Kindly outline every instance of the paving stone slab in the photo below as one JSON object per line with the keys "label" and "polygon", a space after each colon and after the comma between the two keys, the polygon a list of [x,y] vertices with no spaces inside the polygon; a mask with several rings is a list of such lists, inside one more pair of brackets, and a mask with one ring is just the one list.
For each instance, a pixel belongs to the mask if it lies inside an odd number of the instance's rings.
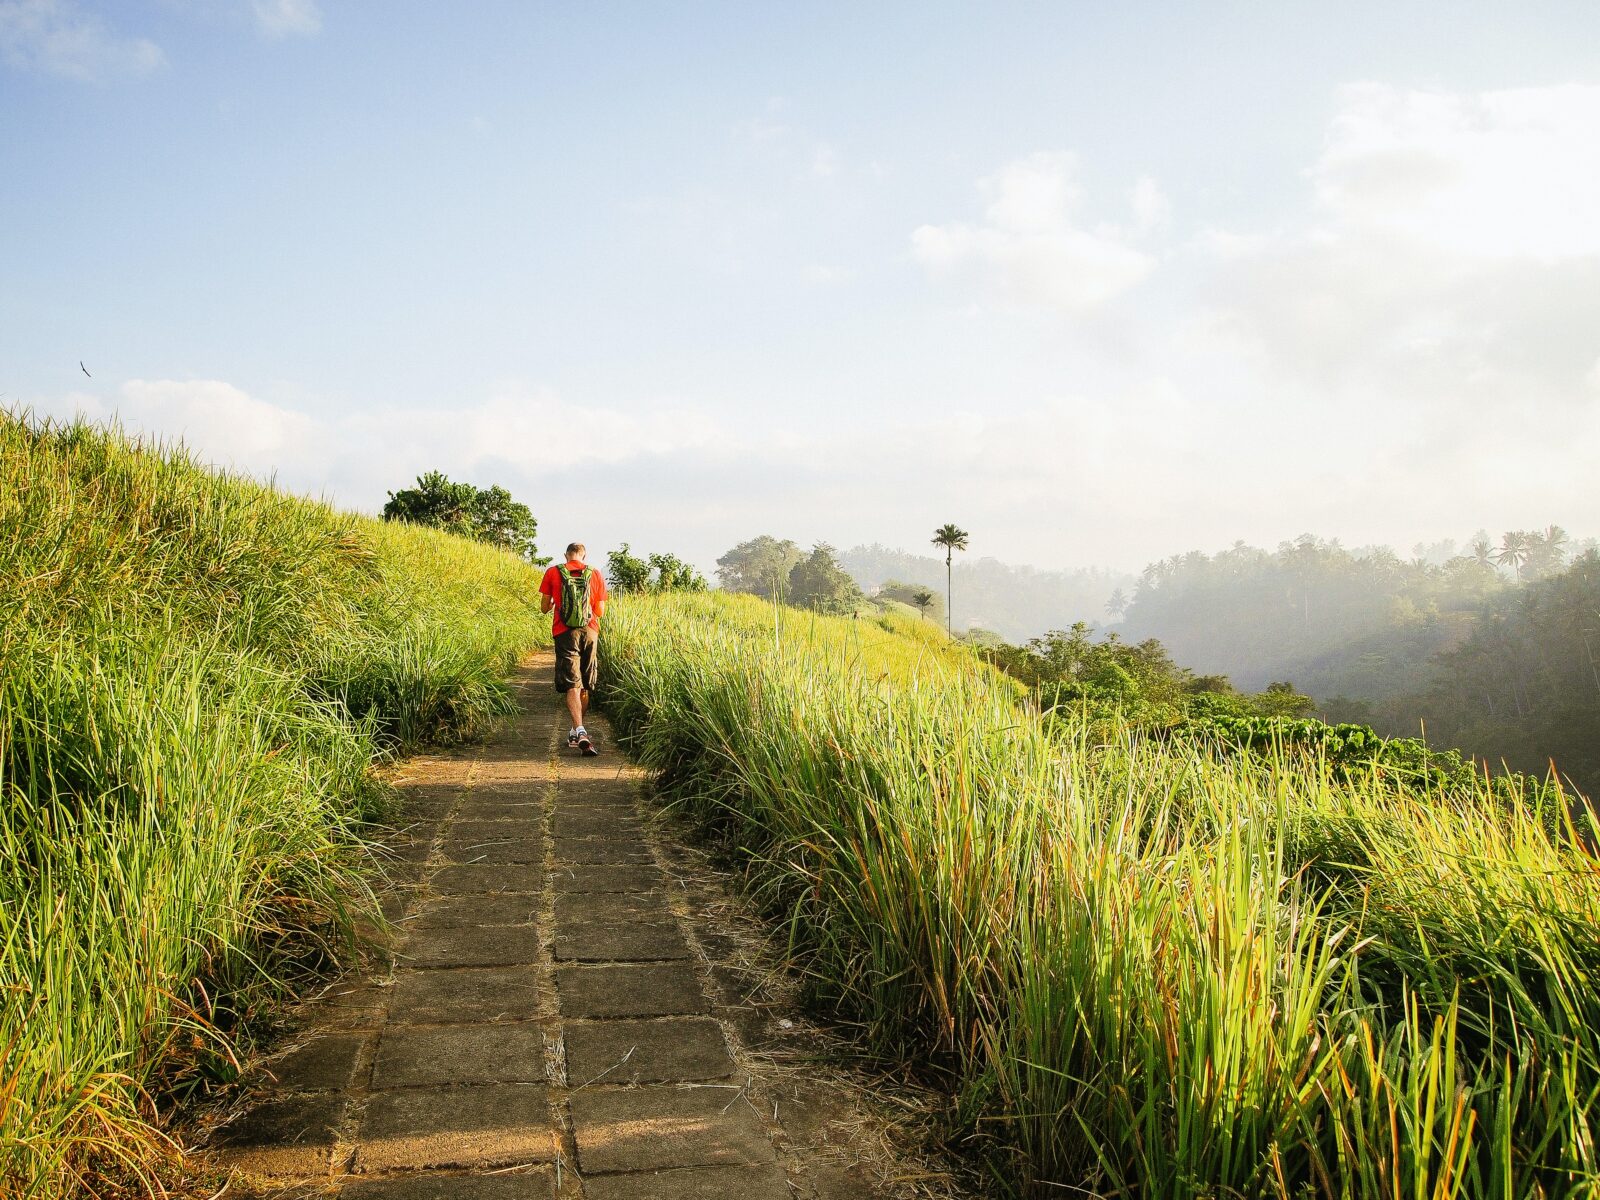
{"label": "paving stone slab", "polygon": [[649,864],[654,861],[649,848],[642,838],[634,837],[609,836],[585,838],[554,838],[554,858],[561,863],[632,864]]}
{"label": "paving stone slab", "polygon": [[534,784],[522,783],[497,783],[490,781],[478,781],[463,800],[464,806],[484,802],[506,805],[518,805],[539,806],[545,802],[549,789],[549,781],[540,781]]}
{"label": "paving stone slab", "polygon": [[666,892],[616,892],[594,893],[560,892],[555,897],[555,915],[559,927],[571,922],[586,921],[627,921],[650,920],[665,922],[675,920],[674,914],[666,904]]}
{"label": "paving stone slab", "polygon": [[592,893],[615,892],[645,892],[664,889],[667,877],[654,865],[632,864],[563,863],[554,867],[549,878],[556,892]]}
{"label": "paving stone slab", "polygon": [[398,1024],[433,1024],[488,1023],[509,1020],[529,1020],[536,1016],[539,1002],[537,968],[525,967],[403,971],[396,976],[388,1020]]}
{"label": "paving stone slab", "polygon": [[[535,1170],[488,1175],[417,1175],[356,1181],[341,1188],[338,1193],[340,1200],[555,1200],[563,1194],[558,1188],[555,1172],[547,1167]],[[765,1200],[756,1195],[752,1200]]]}
{"label": "paving stone slab", "polygon": [[709,1011],[709,1003],[691,966],[683,962],[566,965],[557,970],[556,983],[562,1015],[575,1018],[639,1017],[699,1014]]}
{"label": "paving stone slab", "polygon": [[528,810],[523,806],[523,812],[506,817],[490,819],[476,817],[470,818],[463,817],[449,823],[446,829],[446,840],[453,843],[480,841],[500,841],[520,837],[543,838],[544,820],[542,810]]}
{"label": "paving stone slab", "polygon": [[347,1087],[353,1080],[362,1051],[369,1038],[364,1034],[336,1033],[317,1037],[288,1053],[263,1064],[263,1068],[280,1090],[295,1091],[335,1090]]}
{"label": "paving stone slab", "polygon": [[381,861],[421,862],[426,860],[431,854],[434,838],[431,830],[419,836],[403,834],[385,838],[375,843],[377,853]]}
{"label": "paving stone slab", "polygon": [[418,906],[406,923],[411,929],[428,929],[467,926],[506,926],[531,924],[542,901],[539,894],[505,892],[491,895],[440,896],[429,900]]}
{"label": "paving stone slab", "polygon": [[676,923],[649,923],[637,921],[584,921],[558,927],[554,944],[554,955],[557,960],[583,962],[642,962],[687,959],[691,954]]}
{"label": "paving stone slab", "polygon": [[775,1162],[776,1156],[767,1134],[750,1105],[738,1096],[736,1087],[705,1086],[692,1088],[654,1087],[607,1090],[593,1089],[576,1093],[569,1101],[580,1166],[586,1178],[591,1174],[650,1171],[667,1168]]}
{"label": "paving stone slab", "polygon": [[402,792],[399,801],[400,812],[404,820],[422,823],[437,823],[447,816],[460,801],[463,793],[461,789],[454,788],[442,791],[417,789]]}
{"label": "paving stone slab", "polygon": [[530,833],[523,836],[486,837],[478,835],[466,840],[447,840],[440,849],[445,862],[461,864],[543,863],[545,856],[543,836]]}
{"label": "paving stone slab", "polygon": [[602,1078],[607,1084],[685,1082],[727,1078],[736,1070],[719,1025],[708,1017],[682,1017],[659,1020],[611,1020],[591,1022],[567,1022],[563,1028],[568,1084],[575,1087]]}
{"label": "paving stone slab", "polygon": [[403,888],[419,883],[427,871],[427,860],[422,857],[408,860],[392,859],[376,862],[376,870],[383,884],[390,888]]}
{"label": "paving stone slab", "polygon": [[520,1163],[553,1161],[556,1156],[556,1134],[545,1087],[509,1085],[468,1088],[429,1089],[377,1093],[371,1098],[361,1124],[356,1154],[357,1171],[448,1167],[493,1167]]}
{"label": "paving stone slab", "polygon": [[459,926],[416,929],[409,937],[404,952],[405,965],[418,967],[506,966],[537,962],[540,948],[540,932],[538,926],[526,924],[511,926]]}
{"label": "paving stone slab", "polygon": [[475,863],[471,864],[447,864],[434,871],[429,880],[429,887],[437,894],[471,894],[480,895],[499,892],[536,892],[543,888],[545,881],[544,866],[540,863],[515,864],[503,863]]}
{"label": "paving stone slab", "polygon": [[777,1165],[750,1165],[746,1166],[699,1167],[616,1175],[590,1175],[585,1180],[585,1200],[793,1200],[794,1195],[782,1170]]}
{"label": "paving stone slab", "polygon": [[[615,777],[615,764],[608,773],[601,767],[603,778],[587,778],[582,781],[581,787],[568,788],[557,794],[561,804],[580,803],[586,806],[635,806],[640,798],[640,792],[637,784],[627,778],[619,779]],[[562,783],[574,783],[574,780],[563,779]]]}
{"label": "paving stone slab", "polygon": [[558,759],[559,780],[564,784],[582,786],[586,789],[592,782],[609,782],[619,780],[618,767],[627,765],[616,749],[615,740],[600,732],[593,731],[602,754],[597,757],[587,757],[575,752],[570,752],[562,745]]}
{"label": "paving stone slab", "polygon": [[580,838],[618,834],[633,838],[641,837],[643,829],[642,822],[630,811],[624,811],[614,806],[563,805],[558,807],[552,819],[552,831],[557,838]]}
{"label": "paving stone slab", "polygon": [[523,823],[542,830],[546,808],[540,803],[503,801],[490,798],[477,798],[463,802],[456,814],[456,821],[461,823],[492,824]]}
{"label": "paving stone slab", "polygon": [[345,1097],[337,1093],[265,1100],[220,1132],[217,1142],[227,1162],[248,1172],[271,1176],[307,1176],[328,1174],[336,1133],[349,1105]]}
{"label": "paving stone slab", "polygon": [[[475,789],[495,785],[502,787],[515,786],[542,790],[549,780],[548,762],[542,758],[529,762],[525,752],[511,748],[512,757],[501,761],[480,761],[479,769],[474,778]],[[536,749],[532,752],[539,755],[542,750]]]}
{"label": "paving stone slab", "polygon": [[532,1025],[507,1023],[442,1027],[390,1026],[384,1030],[378,1049],[372,1085],[376,1089],[480,1083],[544,1083],[547,1077],[542,1031]]}
{"label": "paving stone slab", "polygon": [[406,911],[418,894],[418,888],[411,886],[396,886],[380,895],[379,908],[384,919],[392,923],[400,921],[404,916]]}
{"label": "paving stone slab", "polygon": [[334,985],[327,991],[304,1004],[298,1011],[301,1021],[308,1027],[323,1029],[365,1029],[382,1022],[389,995],[388,989],[355,981]]}

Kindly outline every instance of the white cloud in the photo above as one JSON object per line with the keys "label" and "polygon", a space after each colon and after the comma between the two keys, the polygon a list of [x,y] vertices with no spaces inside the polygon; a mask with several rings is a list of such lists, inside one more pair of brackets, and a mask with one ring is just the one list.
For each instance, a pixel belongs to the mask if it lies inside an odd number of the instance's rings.
{"label": "white cloud", "polygon": [[1561,258],[1600,252],[1600,85],[1527,88],[1470,94],[1415,91],[1368,83],[1344,87],[1322,154],[1310,173],[1322,213],[1334,232],[1357,230],[1388,234],[1465,258]]}
{"label": "white cloud", "polygon": [[221,381],[131,380],[123,384],[113,402],[87,393],[76,393],[38,406],[46,414],[64,418],[80,414],[97,422],[116,418],[128,432],[166,442],[180,440],[207,462],[257,475],[267,475],[285,464],[316,464],[327,444],[326,432],[314,417],[253,398],[235,386]]}
{"label": "white cloud", "polygon": [[[1074,177],[1076,158],[1066,153],[1039,153],[1008,165],[998,174],[980,181],[979,189],[989,200],[983,225],[956,223],[920,226],[912,235],[912,255],[935,278],[972,279],[1007,301],[1082,313],[1098,307],[1144,280],[1155,267],[1154,257],[1134,247],[1114,228],[1089,231],[1075,219],[1083,197]],[[1151,184],[1143,211],[1147,217],[1158,195]]]}
{"label": "white cloud", "polygon": [[1136,183],[1130,194],[1130,202],[1134,218],[1134,229],[1141,233],[1161,229],[1170,224],[1171,210],[1170,202],[1154,179],[1144,175]]}
{"label": "white cloud", "polygon": [[[329,487],[356,505],[431,468],[464,478],[498,463],[528,478],[557,478],[659,456],[713,450],[728,441],[721,425],[694,407],[661,402],[639,412],[588,404],[579,407],[546,389],[506,388],[475,404],[453,409],[416,409],[327,416],[261,399],[223,381],[129,380],[109,399],[81,391],[31,402],[38,414],[64,419],[79,415],[101,423],[115,418],[128,432],[168,442],[180,441],[202,461],[259,476],[278,474],[286,487],[320,492]],[[565,437],[576,415],[581,415],[582,437]]]}
{"label": "white cloud", "polygon": [[82,12],[72,0],[0,0],[0,56],[12,66],[54,74],[90,83],[119,75],[143,75],[162,67],[166,60],[161,48],[147,39],[121,37],[109,29],[99,18]]}
{"label": "white cloud", "polygon": [[317,0],[252,0],[252,6],[258,29],[267,36],[276,38],[294,35],[312,35],[320,32],[322,19]]}
{"label": "white cloud", "polygon": [[1273,233],[1237,236],[1210,231],[1194,242],[1204,308],[1188,320],[1187,336],[1202,342],[1209,336],[1268,369],[1263,384],[1288,380],[1327,401],[1443,424],[1475,419],[1500,406],[1570,408],[1600,346],[1600,165],[1600,87],[1564,87],[1470,94],[1416,92],[1366,84],[1343,89],[1321,153],[1307,173],[1313,189],[1301,217]]}

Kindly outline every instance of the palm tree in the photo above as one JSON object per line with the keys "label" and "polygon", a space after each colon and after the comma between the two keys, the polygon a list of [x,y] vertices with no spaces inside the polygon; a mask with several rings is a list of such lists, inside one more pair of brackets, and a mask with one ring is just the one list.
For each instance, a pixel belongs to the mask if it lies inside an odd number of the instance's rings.
{"label": "palm tree", "polygon": [[957,550],[967,550],[969,534],[954,524],[946,524],[937,530],[932,540],[933,545],[944,548],[946,552],[947,578],[947,631],[953,635],[953,571],[952,562],[953,552]]}
{"label": "palm tree", "polygon": [[1565,563],[1568,538],[1566,531],[1558,525],[1550,525],[1542,533],[1533,535],[1536,545],[1535,551],[1530,557],[1530,567],[1535,568],[1532,573],[1539,577],[1544,577],[1557,573]]}
{"label": "palm tree", "polygon": [[1486,535],[1480,535],[1473,542],[1471,547],[1473,560],[1483,566],[1492,566],[1495,558],[1495,554],[1493,544]]}
{"label": "palm tree", "polygon": [[935,598],[934,593],[926,589],[920,589],[913,595],[913,602],[920,611],[922,618],[926,619],[929,610]]}
{"label": "palm tree", "polygon": [[1125,613],[1130,603],[1123,589],[1118,587],[1113,592],[1106,605],[1106,610],[1109,615],[1119,617]]}
{"label": "palm tree", "polygon": [[1530,544],[1529,534],[1522,531],[1507,531],[1503,536],[1502,546],[1495,557],[1498,562],[1511,568],[1516,577],[1521,578],[1523,567],[1528,561],[1533,548]]}

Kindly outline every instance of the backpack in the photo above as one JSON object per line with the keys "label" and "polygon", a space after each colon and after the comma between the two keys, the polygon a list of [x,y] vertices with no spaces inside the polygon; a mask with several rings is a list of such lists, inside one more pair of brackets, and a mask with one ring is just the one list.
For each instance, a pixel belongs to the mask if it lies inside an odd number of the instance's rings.
{"label": "backpack", "polygon": [[559,610],[561,622],[569,629],[578,629],[587,627],[594,616],[590,593],[594,570],[586,566],[574,574],[564,567],[560,569],[562,586]]}

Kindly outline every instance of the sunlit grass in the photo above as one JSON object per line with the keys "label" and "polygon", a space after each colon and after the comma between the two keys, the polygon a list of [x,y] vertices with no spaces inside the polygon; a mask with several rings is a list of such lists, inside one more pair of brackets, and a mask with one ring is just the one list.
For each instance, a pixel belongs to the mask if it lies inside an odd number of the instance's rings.
{"label": "sunlit grass", "polygon": [[1021,1195],[1425,1197],[1590,1195],[1600,1182],[1593,1111],[1600,1079],[1600,873],[1561,822],[1493,798],[1410,795],[1381,780],[1343,783],[1305,757],[1265,761],[1084,727],[1048,728],[1018,704],[1017,690],[954,644],[882,630],[872,621],[807,617],[732,596],[628,599],[608,619],[605,687],[618,724],[672,797],[745,854],[755,895],[788,929],[817,996],[863,1021],[886,1052],[923,1063],[948,1086],[965,1132],[1005,1186]]}
{"label": "sunlit grass", "polygon": [[537,577],[511,557],[437,532],[383,525],[194,467],[181,453],[143,448],[88,426],[42,429],[0,414],[0,807],[0,1195],[57,1197],[110,1178],[157,1180],[171,1150],[155,1124],[156,1082],[168,1094],[228,1065],[227,1037],[250,1006],[298,965],[335,960],[367,895],[360,825],[387,803],[369,770],[375,758],[395,749],[468,735],[509,703],[501,678],[518,653],[543,636],[530,611]]}

